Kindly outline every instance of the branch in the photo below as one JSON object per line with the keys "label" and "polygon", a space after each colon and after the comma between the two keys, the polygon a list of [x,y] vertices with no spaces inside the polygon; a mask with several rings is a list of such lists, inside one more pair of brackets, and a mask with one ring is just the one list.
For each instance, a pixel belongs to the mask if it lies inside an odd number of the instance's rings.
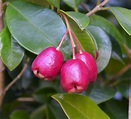
{"label": "branch", "polygon": [[[129,64],[127,65],[121,69],[118,73],[108,80],[107,80],[101,85],[105,86],[113,83],[116,79],[122,75],[127,71],[130,69],[131,69],[131,64]],[[114,85],[113,84],[113,86],[114,86]]]}
{"label": "branch", "polygon": [[103,6],[107,3],[108,3],[109,0],[104,0],[103,2],[97,5],[96,6],[96,7],[85,15],[89,16],[97,12],[98,11],[102,10],[106,10],[108,8],[103,8]]}
{"label": "branch", "polygon": [[123,74],[128,70],[131,69],[131,64],[129,64],[127,65],[120,70],[117,74],[112,77],[112,80],[114,80],[121,76]]}
{"label": "branch", "polygon": [[3,92],[5,96],[6,93],[13,84],[18,80],[19,80],[19,79],[23,74],[28,66],[29,60],[29,58],[27,58],[27,59],[22,70],[21,71],[16,77],[16,78],[13,79],[5,88]]}
{"label": "branch", "polygon": [[[2,92],[3,92],[4,88],[4,77],[5,71],[5,67],[1,59],[0,60],[0,109],[2,106],[2,104],[4,96]],[[0,0],[0,33],[2,31],[4,26],[3,19],[3,7],[2,0]]]}
{"label": "branch", "polygon": [[18,100],[16,101],[23,102],[34,102],[35,100],[33,98],[29,97],[21,97],[16,99]]}

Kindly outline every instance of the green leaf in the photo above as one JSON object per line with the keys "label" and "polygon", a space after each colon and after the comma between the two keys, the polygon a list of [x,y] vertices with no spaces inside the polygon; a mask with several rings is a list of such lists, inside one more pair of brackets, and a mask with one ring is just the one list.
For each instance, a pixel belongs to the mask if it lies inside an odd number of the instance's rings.
{"label": "green leaf", "polygon": [[104,18],[96,15],[93,15],[89,17],[90,19],[90,25],[96,26],[102,28],[104,30],[114,38],[116,39],[118,43],[123,45],[124,44],[124,40],[118,29],[110,22]]}
{"label": "green leaf", "polygon": [[18,111],[14,111],[10,116],[10,119],[30,119],[29,116],[30,115],[26,112],[21,110],[16,110]]}
{"label": "green leaf", "polygon": [[116,90],[115,89],[108,86],[105,87],[100,84],[104,83],[101,81],[99,80],[101,79],[97,79],[97,81],[91,85],[90,85],[86,91],[87,96],[92,99],[92,100],[98,104],[102,103],[114,97],[114,96],[116,92]]}
{"label": "green leaf", "polygon": [[112,47],[110,40],[108,36],[105,31],[104,32],[101,28],[94,26],[88,26],[87,29],[92,35],[92,36],[96,42],[98,47],[99,55],[97,59],[97,62],[98,72],[101,72],[108,64],[111,57]]}
{"label": "green leaf", "polygon": [[80,44],[83,50],[85,50],[85,51],[90,53],[90,55],[91,53],[94,58],[96,55],[96,46],[93,39],[92,38],[88,31],[86,30],[81,31],[81,30],[75,22],[71,19],[69,19],[69,22],[72,30],[76,36],[79,41]]}
{"label": "green leaf", "polygon": [[56,8],[60,8],[60,0],[47,0],[49,3],[50,4],[56,7]]}
{"label": "green leaf", "polygon": [[109,117],[101,110],[100,109],[94,102],[85,96],[76,94],[58,94],[51,96],[60,104],[68,118],[71,119],[109,119]]}
{"label": "green leaf", "polygon": [[[65,33],[66,29],[64,22],[62,20],[56,13],[49,9],[38,6],[37,5],[25,2],[15,1],[17,2],[10,3],[7,8],[6,13],[6,18],[7,24],[11,33],[19,43],[21,45],[28,50],[33,53],[38,54],[45,48],[50,46],[54,46],[57,47],[59,43],[62,38],[64,33]],[[64,45],[63,43],[62,49],[61,49],[63,53],[67,55],[71,54],[69,44],[68,45]]]}
{"label": "green leaf", "polygon": [[50,102],[51,98],[51,94],[52,95],[56,93],[56,90],[55,89],[50,87],[46,87],[46,88],[39,89],[36,91],[35,92],[33,95],[33,96],[35,99],[37,101],[41,103],[46,103]]}
{"label": "green leaf", "polygon": [[57,116],[59,115],[55,115],[50,107],[50,106],[47,105],[46,116],[47,114],[47,119],[57,119]]}
{"label": "green leaf", "polygon": [[64,13],[73,20],[75,21],[82,31],[83,30],[86,28],[89,23],[89,17],[82,13],[76,12],[67,12],[61,11]]}
{"label": "green leaf", "polygon": [[120,101],[116,100],[110,100],[106,102],[99,106],[110,116],[111,119],[128,119],[128,100],[124,100]]}
{"label": "green leaf", "polygon": [[[49,7],[49,5],[47,1],[48,0],[26,0],[25,1],[31,2],[38,5],[46,7]],[[17,0],[13,0],[15,1]],[[10,2],[11,2],[11,1],[10,0]],[[24,1],[24,0],[23,0],[23,1]]]}
{"label": "green leaf", "polygon": [[72,8],[77,9],[82,0],[63,0],[66,4]]}
{"label": "green leaf", "polygon": [[11,35],[7,27],[5,27],[5,28],[0,35],[1,40],[0,38],[0,40],[1,44],[0,42],[1,46],[0,45],[1,49],[0,47],[1,51],[1,56],[2,60],[7,67],[11,70],[15,69],[20,63],[22,60],[24,55],[24,51],[19,45],[16,41]]}
{"label": "green leaf", "polygon": [[124,61],[123,60],[121,48],[119,44],[115,39],[111,37],[110,40],[111,38],[112,48],[112,58],[113,58],[119,61],[124,64]]}
{"label": "green leaf", "polygon": [[[130,84],[130,78],[129,80],[123,80],[117,85],[117,89],[122,95],[128,99],[129,98],[129,94]],[[123,78],[125,79],[125,77]]]}
{"label": "green leaf", "polygon": [[122,28],[130,35],[131,35],[131,21],[130,23],[131,19],[131,17],[130,13],[131,15],[131,10],[125,8],[119,7],[109,7],[112,12],[115,16]]}
{"label": "green leaf", "polygon": [[31,119],[45,119],[46,117],[46,105],[43,105],[39,107],[31,113],[30,118]]}

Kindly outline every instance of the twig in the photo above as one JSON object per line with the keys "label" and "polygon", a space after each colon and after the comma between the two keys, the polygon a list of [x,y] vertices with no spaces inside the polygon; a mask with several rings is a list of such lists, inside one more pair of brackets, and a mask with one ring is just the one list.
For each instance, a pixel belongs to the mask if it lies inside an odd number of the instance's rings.
{"label": "twig", "polygon": [[6,93],[13,84],[18,80],[19,80],[19,79],[23,74],[28,66],[29,60],[29,58],[27,58],[27,59],[22,70],[21,71],[16,77],[16,78],[13,79],[5,88],[3,93],[6,94]]}
{"label": "twig", "polygon": [[125,44],[124,43],[124,47],[127,53],[128,58],[131,59],[131,49]]}
{"label": "twig", "polygon": [[16,99],[18,100],[16,101],[23,102],[34,102],[35,101],[34,98],[30,97],[21,97]]}
{"label": "twig", "polygon": [[[4,74],[5,70],[5,67],[1,59],[0,60],[0,109],[1,109],[4,96],[2,92],[3,92],[4,88],[4,78],[5,72]],[[2,0],[0,0],[0,33],[2,31],[4,26],[3,19],[3,7]]]}
{"label": "twig", "polygon": [[112,77],[112,80],[114,80],[121,76],[123,74],[128,70],[131,69],[131,64],[129,64],[127,65],[120,70],[117,74]]}
{"label": "twig", "polygon": [[97,6],[85,15],[89,16],[97,12],[97,11],[104,10],[106,9],[104,8],[103,10],[103,6],[110,0],[104,0],[103,2],[97,5],[95,5]]}
{"label": "twig", "polygon": [[[129,64],[127,65],[121,69],[118,73],[108,80],[103,83],[102,85],[105,86],[113,83],[116,79],[122,75],[127,71],[130,69],[131,69],[131,64]],[[113,85],[114,87],[114,84]]]}

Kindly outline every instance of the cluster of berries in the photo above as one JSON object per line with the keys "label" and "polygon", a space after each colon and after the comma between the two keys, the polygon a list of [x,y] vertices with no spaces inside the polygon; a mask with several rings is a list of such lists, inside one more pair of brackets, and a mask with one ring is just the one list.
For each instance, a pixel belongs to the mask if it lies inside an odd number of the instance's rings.
{"label": "cluster of berries", "polygon": [[88,86],[88,84],[95,82],[97,77],[97,67],[95,59],[92,56],[92,55],[84,51],[82,51],[78,53],[75,54],[75,58],[74,58],[67,60],[64,64],[64,57],[61,51],[58,50],[60,49],[53,47],[49,47],[45,49],[35,58],[35,59],[32,64],[32,67],[31,67],[34,74],[36,76],[41,79],[48,80],[52,80],[56,78],[59,73],[60,73],[60,84],[62,88],[65,92],[72,93],[80,93],[86,90]]}
{"label": "cluster of berries", "polygon": [[[42,51],[36,58],[33,62],[32,65],[32,70],[37,77],[43,79],[47,80],[51,80],[55,79],[58,74],[60,73],[60,83],[62,88],[65,92],[72,93],[80,93],[86,90],[89,84],[95,82],[97,77],[97,72],[98,74],[96,62],[92,55],[87,52],[83,51],[81,47],[77,38],[72,30],[71,30],[69,22],[66,16],[62,12],[61,15],[64,19],[67,27],[67,30],[64,35],[58,47],[57,48],[53,47],[49,47]],[[70,59],[64,63],[64,57],[61,51],[60,52],[60,48],[67,34],[69,34],[70,39],[72,47],[72,53],[73,57],[74,58]],[[76,45],[77,43],[78,53],[75,53],[75,43],[76,41]],[[98,56],[98,52],[96,50],[96,57]],[[75,42],[73,41],[75,40]]]}

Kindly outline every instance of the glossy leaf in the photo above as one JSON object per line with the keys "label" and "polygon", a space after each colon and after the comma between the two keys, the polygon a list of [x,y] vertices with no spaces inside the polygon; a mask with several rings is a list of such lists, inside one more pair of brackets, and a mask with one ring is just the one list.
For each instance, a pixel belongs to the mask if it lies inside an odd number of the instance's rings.
{"label": "glossy leaf", "polygon": [[89,19],[85,14],[77,12],[64,12],[65,14],[77,23],[81,30],[84,30],[87,26],[89,23]]}
{"label": "glossy leaf", "polygon": [[125,8],[119,7],[110,7],[110,9],[115,16],[122,28],[130,35],[131,35],[131,21],[130,23],[131,19],[131,15],[129,14],[131,14],[131,10]]}
{"label": "glossy leaf", "polygon": [[72,8],[77,9],[82,0],[63,0],[66,4]]}
{"label": "glossy leaf", "polygon": [[109,119],[109,117],[101,110],[100,109],[93,101],[86,97],[81,95],[75,94],[55,94],[57,95],[53,95],[53,98],[60,104],[68,118],[71,119],[75,119],[73,118],[78,119]]}
{"label": "glossy leaf", "polygon": [[96,51],[95,53],[96,49],[96,46],[91,36],[87,30],[85,30],[81,31],[81,30],[78,26],[74,21],[70,19],[69,21],[70,23],[71,28],[74,33],[79,41],[80,44],[83,49],[84,50],[90,53],[90,55],[91,53],[93,57],[94,56],[95,58],[96,54]]}
{"label": "glossy leaf", "polygon": [[124,40],[118,29],[110,22],[106,19],[102,17],[95,15],[93,15],[89,17],[90,19],[90,25],[96,26],[102,28],[104,30],[114,38],[116,39],[118,43],[123,45],[124,44]]}
{"label": "glossy leaf", "polygon": [[21,110],[16,110],[18,111],[14,111],[10,116],[10,119],[30,119],[29,116],[30,115],[26,112]]}
{"label": "glossy leaf", "polygon": [[[62,38],[64,33],[65,33],[66,29],[64,22],[62,20],[56,13],[49,9],[38,6],[34,4],[24,2],[16,1],[17,2],[10,3],[7,8],[6,13],[6,18],[7,24],[11,33],[19,43],[21,45],[28,50],[33,53],[37,54],[45,48],[49,46],[53,46],[57,47],[59,43]],[[70,49],[69,45],[63,45],[62,50],[64,54],[70,54]]]}
{"label": "glossy leaf", "polygon": [[110,37],[112,45],[112,58],[113,58],[119,61],[124,64],[124,61],[122,56],[122,52],[121,48],[119,44],[114,38]]}
{"label": "glossy leaf", "polygon": [[98,104],[105,102],[110,99],[113,98],[116,92],[116,90],[115,89],[108,86],[106,86],[106,87],[101,85],[103,82],[100,81],[100,79],[96,79],[98,80],[93,84],[89,86],[89,87],[86,91],[87,96],[92,99],[92,100]]}
{"label": "glossy leaf", "polygon": [[99,55],[97,59],[97,62],[98,72],[101,72],[108,64],[111,57],[112,48],[110,40],[108,36],[105,31],[104,32],[101,28],[93,26],[88,26],[87,29],[92,35],[97,44],[98,48]]}
{"label": "glossy leaf", "polygon": [[1,56],[2,60],[7,67],[11,70],[15,69],[20,63],[22,60],[24,55],[24,51],[22,47],[20,47],[16,40],[12,37],[7,27],[2,31],[1,35],[0,33],[1,40],[0,38],[1,45],[1,49],[0,47],[1,51]]}
{"label": "glossy leaf", "polygon": [[60,8],[60,0],[47,0],[49,3],[57,8]]}
{"label": "glossy leaf", "polygon": [[56,90],[53,88],[48,87],[46,88],[39,89],[33,94],[33,98],[34,97],[36,101],[43,103],[46,103],[50,101],[51,99],[51,95],[52,95],[56,93]]}
{"label": "glossy leaf", "polygon": [[[26,1],[36,4],[41,6],[48,7],[49,7],[49,2],[48,4],[47,0],[25,0]],[[15,1],[17,0],[13,0]],[[24,1],[24,0],[23,0],[23,1]]]}

